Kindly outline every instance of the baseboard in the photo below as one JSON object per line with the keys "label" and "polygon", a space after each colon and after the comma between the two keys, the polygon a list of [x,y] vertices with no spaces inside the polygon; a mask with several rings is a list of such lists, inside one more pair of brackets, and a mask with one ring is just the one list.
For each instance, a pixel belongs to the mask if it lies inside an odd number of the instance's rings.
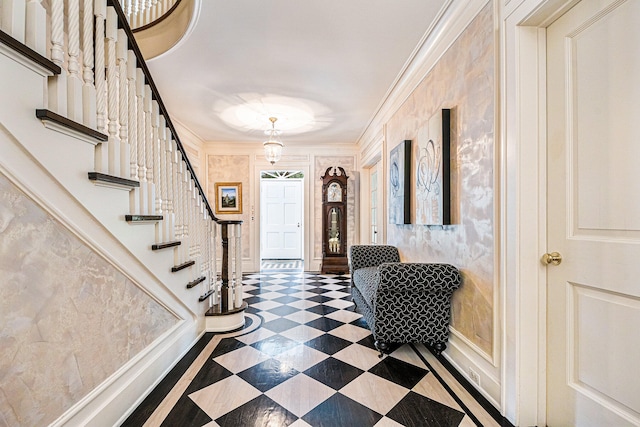
{"label": "baseboard", "polygon": [[147,395],[151,392],[164,377],[181,359],[198,340],[204,332],[197,330],[197,322],[183,321],[175,327],[116,372],[51,424],[52,427],[63,426],[89,425],[98,427],[102,426],[107,427],[121,424]]}
{"label": "baseboard", "polygon": [[[476,390],[495,407],[501,409],[501,387],[499,373],[499,369],[488,361],[484,355],[478,353],[472,348],[466,345],[464,341],[458,338],[455,334],[451,334],[448,342],[446,351],[442,354],[442,358],[446,360],[459,375],[463,378]],[[473,375],[477,377],[477,381],[474,380]]]}

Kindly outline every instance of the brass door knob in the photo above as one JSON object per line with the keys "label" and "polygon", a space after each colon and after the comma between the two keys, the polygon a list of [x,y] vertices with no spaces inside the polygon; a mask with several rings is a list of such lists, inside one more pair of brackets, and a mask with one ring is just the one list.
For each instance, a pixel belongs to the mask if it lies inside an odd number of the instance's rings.
{"label": "brass door knob", "polygon": [[548,264],[559,265],[562,261],[562,257],[560,253],[556,252],[551,252],[553,253],[545,253],[542,257],[541,261],[545,264],[548,265]]}

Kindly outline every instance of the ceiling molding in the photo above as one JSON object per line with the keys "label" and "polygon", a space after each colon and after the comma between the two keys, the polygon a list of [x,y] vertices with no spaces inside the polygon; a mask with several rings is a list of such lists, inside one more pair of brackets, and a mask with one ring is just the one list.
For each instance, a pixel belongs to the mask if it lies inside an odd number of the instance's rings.
{"label": "ceiling molding", "polygon": [[462,33],[478,14],[491,0],[451,0],[444,8],[437,22],[427,30],[421,43],[398,76],[387,93],[363,132],[355,144],[362,150],[374,139],[377,134],[382,132],[382,128],[399,109],[438,62],[442,56]]}

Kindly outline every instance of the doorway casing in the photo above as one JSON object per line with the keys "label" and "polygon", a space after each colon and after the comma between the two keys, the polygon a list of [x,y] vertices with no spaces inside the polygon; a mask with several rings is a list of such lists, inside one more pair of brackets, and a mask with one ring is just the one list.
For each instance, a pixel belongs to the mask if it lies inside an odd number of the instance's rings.
{"label": "doorway casing", "polygon": [[504,416],[516,425],[546,425],[546,270],[539,260],[541,254],[546,252],[546,63],[546,27],[574,5],[578,1],[554,0],[506,1],[501,12],[501,62],[500,67],[501,85],[500,206],[500,245],[502,252],[500,259],[502,347],[502,411]]}

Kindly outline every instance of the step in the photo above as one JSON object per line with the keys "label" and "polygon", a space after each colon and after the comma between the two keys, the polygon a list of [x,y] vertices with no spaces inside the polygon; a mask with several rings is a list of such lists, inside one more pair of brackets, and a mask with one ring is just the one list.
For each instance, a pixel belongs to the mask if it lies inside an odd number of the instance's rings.
{"label": "step", "polygon": [[140,183],[137,181],[106,174],[98,172],[88,172],[88,178],[98,185],[115,188],[129,190],[140,187]]}
{"label": "step", "polygon": [[211,289],[204,294],[199,297],[199,302],[203,302],[204,301],[210,296],[213,294],[213,289]]}
{"label": "step", "polygon": [[173,241],[169,242],[165,242],[151,245],[152,250],[159,250],[174,247],[181,245],[181,241]]}
{"label": "step", "polygon": [[155,222],[163,220],[163,215],[131,215],[127,214],[129,215],[125,215],[125,220],[128,222],[132,223]]}
{"label": "step", "polygon": [[[61,74],[61,67],[57,65],[47,58],[11,36],[3,31],[0,30],[0,45],[6,46],[7,49],[1,49],[4,50],[9,50],[15,53],[15,55],[9,56],[44,76],[51,76]],[[20,60],[24,57],[24,61]]]}
{"label": "step", "polygon": [[190,289],[201,283],[206,280],[206,276],[202,276],[188,283],[186,286],[187,289]]}
{"label": "step", "polygon": [[36,117],[41,120],[46,127],[94,145],[108,141],[108,135],[67,118],[47,109],[36,109]]}
{"label": "step", "polygon": [[184,269],[189,267],[195,264],[195,262],[196,261],[192,260],[179,265],[175,266],[171,268],[171,272],[177,272]]}

